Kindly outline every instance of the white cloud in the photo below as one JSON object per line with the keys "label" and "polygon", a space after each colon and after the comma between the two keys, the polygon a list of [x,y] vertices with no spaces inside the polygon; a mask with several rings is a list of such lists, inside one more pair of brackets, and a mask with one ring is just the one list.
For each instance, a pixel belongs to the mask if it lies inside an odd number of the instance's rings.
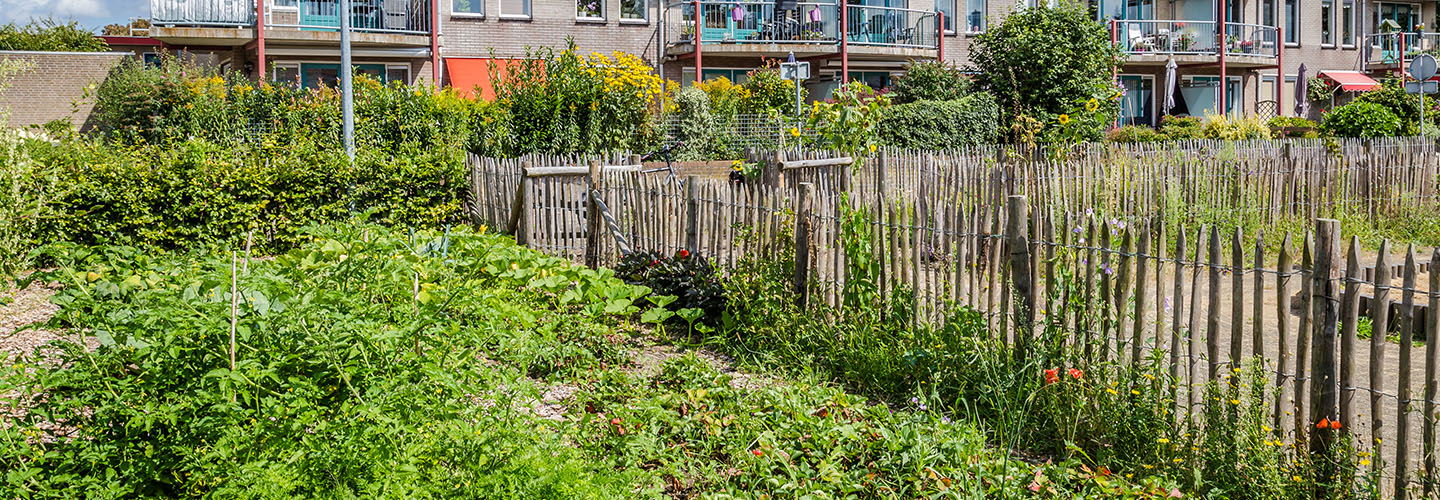
{"label": "white cloud", "polygon": [[36,16],[51,16],[59,19],[108,17],[110,13],[107,2],[100,0],[0,0],[0,14],[13,21],[22,22]]}

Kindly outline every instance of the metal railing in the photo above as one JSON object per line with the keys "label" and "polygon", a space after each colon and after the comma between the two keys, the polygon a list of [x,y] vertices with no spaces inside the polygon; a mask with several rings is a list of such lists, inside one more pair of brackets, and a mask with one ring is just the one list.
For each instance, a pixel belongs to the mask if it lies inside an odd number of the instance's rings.
{"label": "metal railing", "polygon": [[1226,22],[1225,26],[1226,36],[1226,54],[1231,55],[1277,57],[1279,48],[1278,31],[1277,27],[1252,24]]}
{"label": "metal railing", "polygon": [[1242,23],[1224,23],[1225,38],[1217,37],[1217,23],[1213,21],[1167,20],[1114,20],[1115,41],[1129,54],[1215,55],[1223,48],[1228,55],[1278,57],[1278,32],[1277,27]]}
{"label": "metal railing", "polygon": [[[723,3],[701,2],[700,41],[705,44],[726,43],[796,43],[829,44],[839,40],[838,7],[832,3],[798,3],[795,10],[779,10],[774,2],[745,1]],[[693,43],[695,36],[694,3],[686,2],[671,4],[672,21],[671,43]]]}
{"label": "metal railing", "polygon": [[[699,4],[700,14],[696,23],[695,2],[672,2],[665,11],[666,41],[669,45],[695,43],[698,25],[699,41],[703,44],[797,44],[834,45],[840,43],[842,34],[839,4],[832,2],[798,2],[794,9],[779,9],[775,1],[752,1],[726,2],[706,0]],[[843,31],[849,43],[855,45],[936,48],[939,20],[935,12],[883,7],[848,6],[849,20]]]}
{"label": "metal railing", "polygon": [[849,5],[847,33],[850,44],[928,48],[936,48],[939,18],[935,12],[901,8]]}
{"label": "metal railing", "polygon": [[1366,35],[1364,45],[1366,66],[1379,66],[1396,65],[1404,67],[1417,56],[1424,54],[1440,57],[1440,33],[1426,32],[1398,32]]}
{"label": "metal railing", "polygon": [[150,0],[151,22],[155,25],[225,26],[252,26],[255,21],[256,9],[253,0]]}
{"label": "metal railing", "polygon": [[[152,23],[163,25],[204,26],[253,26],[257,17],[254,0],[151,0]],[[431,0],[351,0],[350,17],[351,27],[357,31],[415,34],[428,34],[431,27]],[[321,31],[338,29],[340,25],[339,0],[266,0],[266,27],[291,28]]]}

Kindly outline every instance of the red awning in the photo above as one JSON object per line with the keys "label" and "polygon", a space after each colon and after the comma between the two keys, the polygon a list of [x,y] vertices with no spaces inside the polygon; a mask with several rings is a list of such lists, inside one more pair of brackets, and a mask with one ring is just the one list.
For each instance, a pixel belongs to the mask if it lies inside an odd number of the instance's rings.
{"label": "red awning", "polygon": [[495,76],[503,78],[508,72],[510,67],[520,61],[512,59],[470,58],[451,57],[445,59],[445,65],[449,78],[448,84],[461,94],[470,97],[476,97],[486,100],[493,100],[495,96],[495,83],[491,78],[491,63],[495,66]]}
{"label": "red awning", "polygon": [[1339,84],[1342,91],[1366,91],[1377,90],[1381,88],[1381,84],[1363,73],[1358,71],[1333,71],[1328,70],[1320,72],[1320,76],[1327,78]]}

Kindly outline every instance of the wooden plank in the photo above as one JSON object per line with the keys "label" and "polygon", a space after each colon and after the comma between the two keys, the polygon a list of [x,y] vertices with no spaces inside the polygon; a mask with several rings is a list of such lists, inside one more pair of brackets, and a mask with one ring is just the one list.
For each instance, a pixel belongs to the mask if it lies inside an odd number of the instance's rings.
{"label": "wooden plank", "polygon": [[1006,226],[1006,236],[1008,240],[1009,260],[1012,271],[1011,278],[1017,299],[1015,360],[1020,361],[1026,359],[1032,335],[1035,315],[1031,292],[1032,282],[1029,240],[1027,233],[1029,215],[1027,198],[1023,195],[1008,196]]}
{"label": "wooden plank", "polygon": [[1311,236],[1308,232],[1302,244],[1301,262],[1300,301],[1297,308],[1299,312],[1298,328],[1296,330],[1296,343],[1293,386],[1294,390],[1294,426],[1297,446],[1306,441],[1309,435],[1309,422],[1306,417],[1308,410],[1306,402],[1307,387],[1305,374],[1309,367],[1309,357],[1311,353],[1311,304],[1313,297],[1313,283],[1312,277],[1313,264]]}
{"label": "wooden plank", "polygon": [[829,167],[848,167],[854,163],[854,159],[848,156],[835,158],[787,161],[780,161],[779,163],[781,170],[788,170],[804,168]]}
{"label": "wooden plank", "polygon": [[1142,219],[1137,230],[1137,247],[1135,283],[1136,287],[1134,313],[1131,340],[1131,361],[1134,366],[1140,366],[1141,360],[1141,348],[1144,341],[1147,301],[1147,286],[1149,282],[1148,265],[1150,259],[1149,252],[1150,233],[1148,220]]}
{"label": "wooden plank", "polygon": [[[1437,389],[1440,389],[1440,370],[1436,367],[1440,359],[1440,269],[1432,268],[1428,271],[1429,277],[1429,303],[1425,328],[1426,349],[1425,382],[1423,411],[1422,452],[1424,463],[1423,493],[1425,498],[1431,498],[1435,491],[1434,486],[1436,467],[1435,433]],[[1431,264],[1440,263],[1440,247],[1432,251]]]}
{"label": "wooden plank", "polygon": [[1175,257],[1172,302],[1172,312],[1169,373],[1172,386],[1171,397],[1180,411],[1176,412],[1183,417],[1187,415],[1190,408],[1190,400],[1182,406],[1179,399],[1177,387],[1181,381],[1180,364],[1181,338],[1181,327],[1185,309],[1184,292],[1184,258],[1186,254],[1186,230],[1182,224],[1176,233]]}
{"label": "wooden plank", "polygon": [[[1308,445],[1312,456],[1318,459],[1329,453],[1335,440],[1337,426],[1320,424],[1338,419],[1338,389],[1336,339],[1338,335],[1339,307],[1341,293],[1340,264],[1342,255],[1339,222],[1332,219],[1319,219],[1315,225],[1315,257],[1311,280],[1312,284],[1311,312],[1313,329],[1312,342],[1313,346],[1310,408],[1310,427],[1315,432]],[[1318,485],[1316,498],[1335,498],[1328,486]],[[1335,471],[1320,472],[1322,478],[1331,476]],[[1319,468],[1324,471],[1331,466],[1323,465]]]}
{"label": "wooden plank", "polygon": [[1410,477],[1409,464],[1410,460],[1409,451],[1411,391],[1411,355],[1413,342],[1416,276],[1416,262],[1414,245],[1408,245],[1402,277],[1402,305],[1400,313],[1399,370],[1397,394],[1398,398],[1396,448],[1394,461],[1395,467],[1395,500],[1408,500],[1408,485]]}
{"label": "wooden plank", "polygon": [[1111,226],[1106,222],[1102,222],[1099,233],[1101,264],[1100,283],[1099,287],[1100,295],[1100,311],[1101,327],[1099,336],[1100,348],[1100,362],[1107,362],[1111,360],[1110,346],[1115,324],[1112,283],[1112,277],[1114,270],[1111,264]]}
{"label": "wooden plank", "polygon": [[1128,225],[1121,230],[1121,247],[1117,250],[1119,254],[1118,265],[1118,275],[1114,285],[1112,299],[1115,322],[1112,334],[1116,348],[1115,359],[1126,360],[1125,352],[1121,348],[1127,343],[1124,331],[1128,319],[1126,313],[1128,308],[1132,261],[1134,250],[1133,234]]}
{"label": "wooden plank", "polygon": [[1205,330],[1208,368],[1208,376],[1211,381],[1218,380],[1220,375],[1219,362],[1219,314],[1221,269],[1220,262],[1220,238],[1217,226],[1211,226],[1209,236],[1208,282],[1207,321]]}
{"label": "wooden plank", "polygon": [[[1371,438],[1368,443],[1376,457],[1379,458],[1379,442],[1384,425],[1384,415],[1381,392],[1383,387],[1384,375],[1386,339],[1388,328],[1388,314],[1379,314],[1378,311],[1388,311],[1390,302],[1389,295],[1391,277],[1388,262],[1389,244],[1388,240],[1382,240],[1376,262],[1374,283],[1375,289],[1370,308],[1372,319],[1372,329],[1370,343],[1371,353],[1369,369],[1369,388],[1371,392],[1370,400]],[[1377,459],[1373,461],[1377,469],[1382,461]]]}
{"label": "wooden plank", "polygon": [[1244,257],[1240,230],[1237,226],[1232,233],[1231,248],[1231,275],[1232,279],[1231,302],[1231,329],[1228,365],[1232,371],[1240,369],[1243,355],[1244,325]]}
{"label": "wooden plank", "polygon": [[1359,279],[1360,268],[1359,259],[1359,237],[1352,236],[1348,251],[1345,276],[1346,284],[1340,312],[1340,319],[1342,326],[1340,341],[1340,380],[1341,392],[1339,405],[1341,422],[1345,425],[1355,422],[1354,399],[1355,393],[1355,378],[1354,367],[1361,293]]}

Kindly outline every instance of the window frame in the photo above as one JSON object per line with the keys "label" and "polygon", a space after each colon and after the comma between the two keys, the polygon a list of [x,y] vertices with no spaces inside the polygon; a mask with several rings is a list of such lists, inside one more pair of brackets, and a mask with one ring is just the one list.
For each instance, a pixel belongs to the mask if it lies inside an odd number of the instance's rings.
{"label": "window frame", "polygon": [[[576,0],[575,21],[581,23],[603,23],[608,22],[608,5],[606,0]],[[599,17],[583,16],[580,13],[580,2],[592,1],[598,4]]]}
{"label": "window frame", "polygon": [[503,20],[529,20],[533,19],[532,8],[533,10],[533,0],[519,0],[524,5],[523,13],[512,13],[505,10],[505,4],[506,0],[500,0],[498,6],[499,18]]}
{"label": "window frame", "polygon": [[392,82],[389,77],[389,72],[393,70],[402,70],[405,72],[404,85],[410,85],[413,77],[411,64],[395,63],[385,63],[385,84],[388,85]]}
{"label": "window frame", "polygon": [[485,13],[486,9],[484,0],[468,0],[479,6],[479,12],[457,11],[455,9],[455,0],[448,0],[450,11],[450,16],[453,18],[482,18],[486,17]]}
{"label": "window frame", "polygon": [[[1282,0],[1280,7],[1282,11],[1280,18],[1282,24],[1281,28],[1285,28],[1285,40],[1282,40],[1283,45],[1287,47],[1297,47],[1301,46],[1301,33],[1300,26],[1303,24],[1301,19],[1302,11],[1300,4],[1301,0]],[[1295,6],[1292,13],[1291,6]],[[1294,24],[1293,28],[1289,25]]]}
{"label": "window frame", "polygon": [[[1341,0],[1341,8],[1337,13],[1341,30],[1340,47],[1348,49],[1353,49],[1359,47],[1357,42],[1358,36],[1358,6],[1356,0]],[[1345,23],[1345,14],[1348,10],[1349,16],[1349,21]]]}
{"label": "window frame", "polygon": [[1320,46],[1323,48],[1335,48],[1337,44],[1335,29],[1336,10],[1334,0],[1320,0],[1320,7],[1319,9],[1321,17],[1320,22]]}
{"label": "window frame", "polygon": [[[301,62],[286,62],[284,63],[275,63],[267,72],[269,81],[273,83],[284,83],[288,84],[292,83],[298,86],[303,86],[300,80],[304,77],[301,73]],[[283,81],[277,78],[279,71],[277,71],[282,68],[293,70],[295,75],[294,81]]]}
{"label": "window frame", "polygon": [[[619,11],[619,22],[623,24],[650,24],[650,0],[617,0]],[[637,18],[631,17],[626,17],[625,10],[625,1],[639,1],[642,5],[640,11],[642,16]]]}
{"label": "window frame", "polygon": [[[1160,92],[1157,86],[1157,79],[1155,75],[1149,74],[1139,74],[1121,73],[1117,75],[1117,79],[1122,81],[1127,77],[1138,78],[1143,82],[1148,81],[1150,89],[1149,103],[1150,109],[1150,123],[1144,124],[1153,127],[1158,126],[1159,122],[1162,118],[1158,97]],[[1117,122],[1123,120],[1125,117],[1117,115]],[[1135,122],[1128,125],[1138,125]]]}

